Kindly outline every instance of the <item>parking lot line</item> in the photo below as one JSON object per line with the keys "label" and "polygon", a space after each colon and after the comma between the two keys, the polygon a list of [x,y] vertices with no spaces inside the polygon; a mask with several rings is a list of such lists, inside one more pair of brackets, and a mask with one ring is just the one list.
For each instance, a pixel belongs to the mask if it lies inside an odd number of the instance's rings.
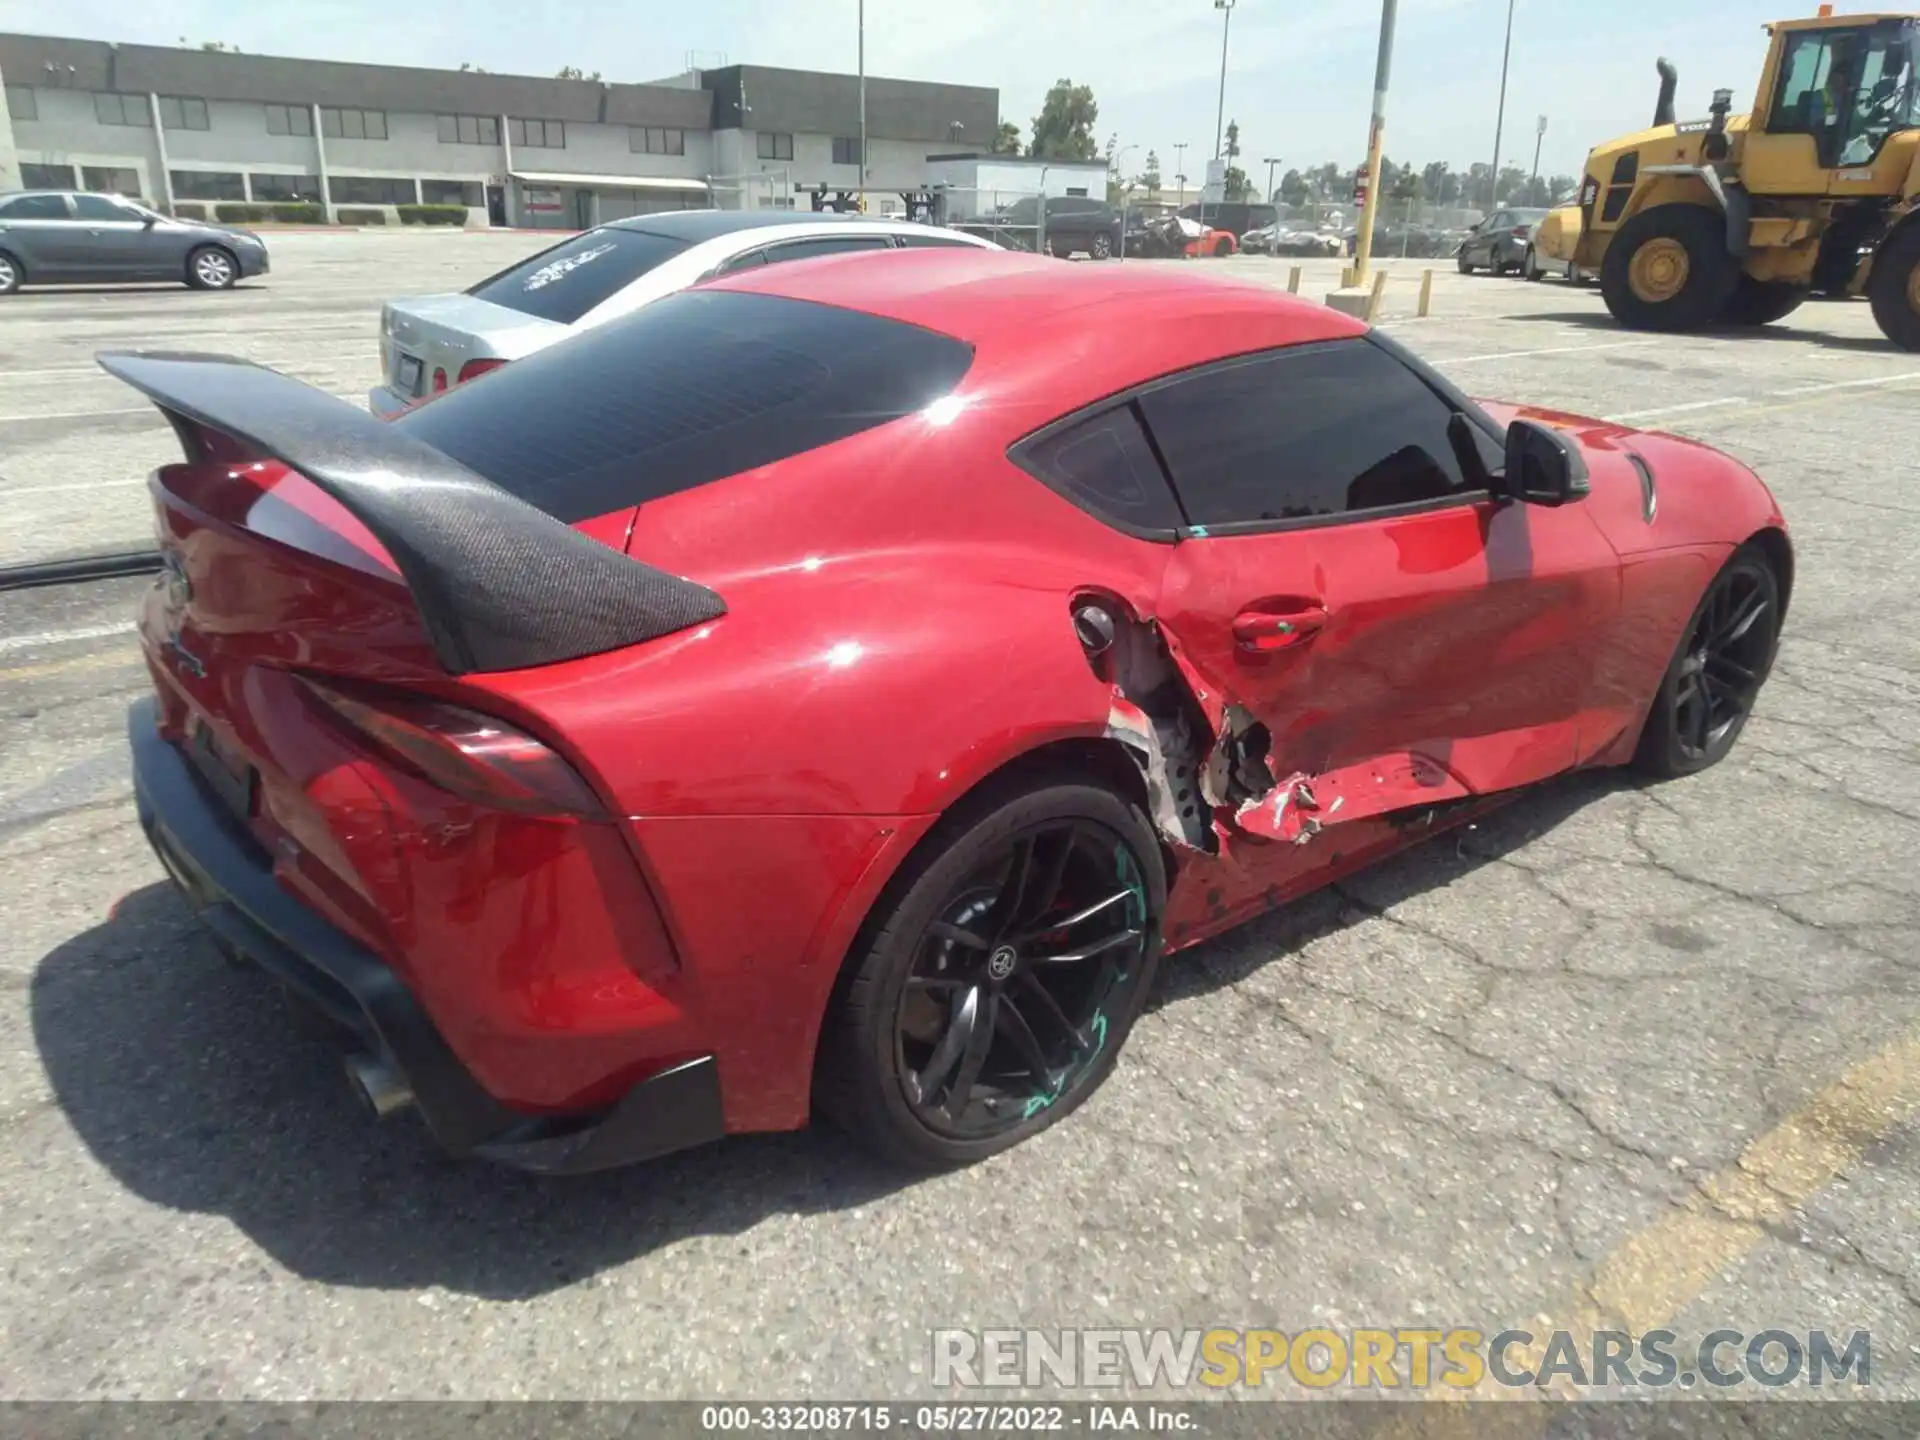
{"label": "parking lot line", "polygon": [[133,621],[118,621],[64,631],[42,632],[31,634],[0,637],[0,654],[4,654],[56,645],[103,638],[132,633],[135,628]]}
{"label": "parking lot line", "polygon": [[150,406],[81,411],[59,412],[42,412],[12,415],[0,415],[0,423],[22,423],[44,420],[82,419],[148,413],[152,413],[158,422],[161,418],[158,411]]}
{"label": "parking lot line", "polygon": [[1730,405],[1743,405],[1751,402],[1749,397],[1724,397],[1676,405],[1619,413],[1605,418],[1612,422],[1619,423],[1693,412]]}
{"label": "parking lot line", "polygon": [[1441,366],[1530,357],[1537,355],[1551,355],[1573,353],[1590,353],[1601,351],[1644,346],[1655,343],[1652,339],[1638,339],[1595,345],[1590,344],[1549,347],[1458,357],[1435,359],[1433,363]]}
{"label": "parking lot line", "polygon": [[69,484],[12,488],[0,486],[0,501],[26,496],[62,493],[83,492],[145,485],[147,481],[138,479],[123,479]]}
{"label": "parking lot line", "polygon": [[1920,369],[1892,375],[1792,387],[1770,393],[1777,396],[1791,396],[1847,389],[1876,387],[1920,379]]}

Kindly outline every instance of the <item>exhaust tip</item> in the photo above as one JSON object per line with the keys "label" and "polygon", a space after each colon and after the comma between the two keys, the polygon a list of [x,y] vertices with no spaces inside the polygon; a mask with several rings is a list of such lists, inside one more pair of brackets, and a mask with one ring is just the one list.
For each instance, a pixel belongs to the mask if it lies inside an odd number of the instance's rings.
{"label": "exhaust tip", "polygon": [[381,1058],[366,1054],[354,1054],[346,1058],[345,1068],[349,1081],[356,1095],[376,1120],[384,1119],[412,1105],[415,1098],[411,1089],[397,1071]]}

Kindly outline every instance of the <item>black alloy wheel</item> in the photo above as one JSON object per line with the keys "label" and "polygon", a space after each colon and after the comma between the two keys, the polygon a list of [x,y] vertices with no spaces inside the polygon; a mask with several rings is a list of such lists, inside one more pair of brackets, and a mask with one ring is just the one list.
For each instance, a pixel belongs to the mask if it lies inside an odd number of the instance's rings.
{"label": "black alloy wheel", "polygon": [[961,804],[916,850],[879,904],[848,960],[822,1023],[814,1085],[815,1109],[888,1160],[919,1170],[969,1164],[1018,1144],[1071,1112],[1103,1082],[1152,988],[1167,882],[1160,842],[1139,804],[1092,776],[1065,772],[1037,784],[1011,776]]}
{"label": "black alloy wheel", "polygon": [[1126,1010],[1141,978],[1149,939],[1145,881],[1126,845],[1110,833],[1076,819],[1035,825],[998,849],[963,883],[924,934],[899,1000],[895,1024],[895,1071],[907,1106],[931,1133],[955,1140],[984,1140],[1011,1131],[1057,1103],[1090,1074],[1106,1048],[1114,1013]]}
{"label": "black alloy wheel", "polygon": [[1636,761],[1644,769],[1669,778],[1695,773],[1717,763],[1730,751],[1753,708],[1776,654],[1781,617],[1778,579],[1764,554],[1743,548],[1714,579],[1693,615],[1685,638],[1668,671],[1642,737]]}

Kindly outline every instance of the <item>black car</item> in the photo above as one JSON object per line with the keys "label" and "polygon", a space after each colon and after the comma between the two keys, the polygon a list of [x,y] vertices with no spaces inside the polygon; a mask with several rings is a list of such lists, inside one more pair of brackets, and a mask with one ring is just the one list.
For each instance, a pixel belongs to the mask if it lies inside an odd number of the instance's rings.
{"label": "black car", "polygon": [[1212,229],[1230,232],[1238,239],[1251,230],[1272,226],[1278,223],[1278,212],[1274,205],[1245,202],[1201,202],[1184,207],[1177,212],[1181,218],[1196,220]]}
{"label": "black car", "polygon": [[[1076,196],[1056,196],[1046,198],[1044,247],[1058,257],[1084,252],[1099,261],[1120,253],[1122,229],[1121,212],[1102,199]],[[962,222],[953,228],[994,240],[1007,248],[1039,249],[1039,209],[1037,197],[1018,201],[984,218]]]}

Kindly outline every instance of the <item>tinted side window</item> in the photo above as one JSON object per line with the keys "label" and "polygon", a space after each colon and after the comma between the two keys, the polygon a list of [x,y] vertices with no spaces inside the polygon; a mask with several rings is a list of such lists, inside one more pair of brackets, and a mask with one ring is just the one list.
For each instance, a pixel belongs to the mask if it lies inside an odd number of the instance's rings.
{"label": "tinted side window", "polygon": [[832,236],[788,242],[771,247],[767,253],[767,263],[777,263],[812,258],[838,253],[891,248],[885,236]]}
{"label": "tinted side window", "polygon": [[1097,517],[1126,530],[1172,537],[1184,521],[1133,404],[1127,403],[1042,434],[1016,447],[1011,457],[1025,469]]}
{"label": "tinted side window", "polygon": [[1448,434],[1452,408],[1398,360],[1363,339],[1289,348],[1191,374],[1143,394],[1141,408],[1165,457],[1184,511],[1196,527],[1320,517],[1415,503],[1469,492]]}
{"label": "tinted side window", "polygon": [[31,195],[18,198],[0,205],[0,220],[58,219],[63,220],[70,218],[65,200],[59,195]]}
{"label": "tinted side window", "polygon": [[81,220],[116,222],[137,222],[143,218],[103,195],[81,194],[72,197],[75,212]]}
{"label": "tinted side window", "polygon": [[855,311],[772,296],[690,289],[504,367],[391,422],[514,494],[567,523],[648,501],[808,451],[912,413],[952,390],[971,364],[972,348],[949,336]]}
{"label": "tinted side window", "polygon": [[895,239],[900,246],[908,248],[963,248],[974,249],[979,247],[970,244],[966,241],[934,233],[924,234],[913,233],[896,236]]}
{"label": "tinted side window", "polygon": [[467,293],[483,300],[558,323],[571,324],[664,261],[686,249],[683,241],[637,231],[611,227],[588,231],[537,254],[477,285]]}

